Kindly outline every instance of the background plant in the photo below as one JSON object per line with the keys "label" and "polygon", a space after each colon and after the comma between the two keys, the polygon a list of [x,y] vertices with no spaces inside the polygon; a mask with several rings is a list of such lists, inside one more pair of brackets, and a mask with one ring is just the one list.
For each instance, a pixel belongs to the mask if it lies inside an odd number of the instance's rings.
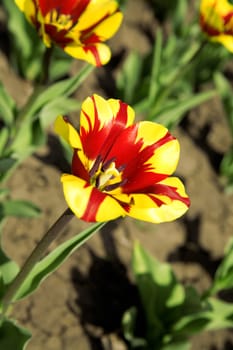
{"label": "background plant", "polygon": [[124,334],[129,343],[129,349],[158,349],[163,350],[178,349],[187,350],[191,348],[190,337],[200,332],[233,327],[233,307],[231,303],[227,303],[216,297],[216,293],[233,288],[232,270],[233,242],[232,238],[226,248],[224,259],[217,270],[212,284],[210,288],[201,294],[191,286],[183,286],[177,279],[170,265],[166,263],[161,263],[155,259],[137,242],[134,247],[132,262],[132,268],[140,297],[142,308],[133,307],[125,313],[122,321],[123,325]]}

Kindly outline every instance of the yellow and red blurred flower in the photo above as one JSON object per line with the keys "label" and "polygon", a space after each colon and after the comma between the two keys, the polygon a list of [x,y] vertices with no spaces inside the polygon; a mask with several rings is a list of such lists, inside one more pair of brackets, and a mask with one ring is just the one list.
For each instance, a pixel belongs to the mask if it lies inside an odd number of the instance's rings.
{"label": "yellow and red blurred flower", "polygon": [[59,46],[68,54],[76,58],[84,60],[94,65],[99,66],[107,63],[111,56],[110,48],[103,42],[112,37],[118,29],[122,20],[122,14],[119,10],[118,2],[114,0],[15,0],[17,5],[27,18],[35,27],[47,47],[50,47],[53,43]]}
{"label": "yellow and red blurred flower", "polygon": [[73,149],[72,174],[63,174],[61,178],[65,198],[70,208],[78,218],[91,222],[106,221],[127,215],[139,219],[156,223],[174,220],[184,214],[189,206],[189,201],[182,183],[177,177],[170,177],[177,167],[179,156],[179,143],[168,131],[164,126],[148,121],[134,123],[134,112],[132,108],[119,100],[112,99],[106,100],[96,94],[83,101],[81,112],[79,133],[65,117],[59,116],[55,123],[55,131],[66,140]]}
{"label": "yellow and red blurred flower", "polygon": [[203,31],[212,41],[218,42],[225,46],[229,51],[233,52],[233,5],[229,1],[225,0],[202,0],[200,7],[200,24]]}

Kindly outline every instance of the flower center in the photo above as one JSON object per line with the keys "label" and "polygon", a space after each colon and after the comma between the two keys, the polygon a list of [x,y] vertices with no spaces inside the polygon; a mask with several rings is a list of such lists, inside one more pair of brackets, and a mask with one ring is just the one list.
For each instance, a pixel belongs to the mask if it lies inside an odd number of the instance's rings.
{"label": "flower center", "polygon": [[106,162],[107,163],[102,163],[102,162],[99,156],[97,158],[92,167],[89,173],[90,177],[90,183],[101,191],[106,191],[108,192],[113,190],[119,187],[125,183],[126,181],[122,179],[122,172],[124,168],[124,166],[123,166],[119,168],[116,167],[115,159],[112,159]]}
{"label": "flower center", "polygon": [[64,29],[68,30],[72,27],[73,23],[73,22],[70,15],[63,14],[59,13],[60,12],[56,9],[53,9],[48,15],[48,23],[53,24]]}

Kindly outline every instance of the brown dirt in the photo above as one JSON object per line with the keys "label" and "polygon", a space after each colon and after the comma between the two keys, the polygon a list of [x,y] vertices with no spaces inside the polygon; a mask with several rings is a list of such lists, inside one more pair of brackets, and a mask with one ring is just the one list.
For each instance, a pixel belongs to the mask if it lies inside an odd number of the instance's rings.
{"label": "brown dirt", "polygon": [[[128,218],[110,223],[90,240],[80,249],[29,298],[15,305],[13,315],[23,325],[32,331],[33,337],[28,346],[27,350],[83,350],[104,349],[122,350],[127,349],[119,337],[120,320],[123,312],[134,303],[136,296],[129,264],[134,240],[138,239],[158,260],[171,262],[179,279],[185,283],[190,283],[202,291],[209,286],[214,273],[223,255],[224,247],[232,233],[233,227],[233,209],[232,205],[233,195],[225,195],[217,171],[219,160],[232,142],[219,100],[216,99],[192,111],[175,133],[181,144],[181,157],[177,173],[184,179],[192,204],[186,216],[176,222],[158,225],[144,223]],[[60,183],[60,173],[68,168],[61,156],[59,145],[52,132],[50,131],[47,145],[23,163],[14,174],[8,184],[11,189],[13,197],[31,200],[43,209],[43,214],[39,219],[27,220],[9,219],[4,228],[3,242],[7,253],[21,265],[42,235],[63,211],[66,207]],[[126,53],[136,47],[142,52],[149,50],[149,42],[142,29],[145,25],[153,31],[155,27],[153,16],[143,1],[129,1],[125,23],[112,44],[115,55],[123,49]],[[233,335],[228,330],[208,333],[193,338],[193,350],[233,350]],[[0,58],[0,77],[20,104],[31,89],[30,84],[19,79],[8,66],[3,54]],[[99,84],[101,71],[90,76],[84,87],[77,94],[80,99],[95,92],[104,93]],[[77,233],[87,225],[74,218],[60,240],[63,240]],[[76,70],[79,64],[75,63],[72,70]],[[107,72],[107,68],[103,68],[102,72]],[[52,245],[51,249],[56,246],[57,242]]]}

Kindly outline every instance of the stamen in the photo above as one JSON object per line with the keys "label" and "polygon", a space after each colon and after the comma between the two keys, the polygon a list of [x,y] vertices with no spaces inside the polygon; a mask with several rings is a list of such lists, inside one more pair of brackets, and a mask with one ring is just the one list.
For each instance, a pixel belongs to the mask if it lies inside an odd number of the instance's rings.
{"label": "stamen", "polygon": [[105,186],[104,189],[104,191],[111,191],[117,188],[126,184],[127,183],[127,179],[125,179],[117,183]]}
{"label": "stamen", "polygon": [[124,164],[120,165],[117,169],[119,173],[123,171],[126,167],[126,166],[127,165]]}
{"label": "stamen", "polygon": [[111,164],[111,163],[115,162],[116,158],[117,157],[112,157],[112,158],[103,164],[101,169],[102,171],[106,171],[109,167]]}
{"label": "stamen", "polygon": [[101,162],[102,160],[101,156],[99,155],[98,155],[90,171],[89,172],[89,176],[92,178],[98,170]]}

